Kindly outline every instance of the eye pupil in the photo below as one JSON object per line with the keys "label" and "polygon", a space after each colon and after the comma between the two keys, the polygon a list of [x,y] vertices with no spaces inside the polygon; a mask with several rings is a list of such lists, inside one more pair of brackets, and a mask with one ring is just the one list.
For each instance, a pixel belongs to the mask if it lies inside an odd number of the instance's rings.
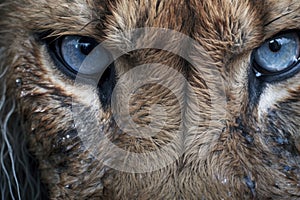
{"label": "eye pupil", "polygon": [[87,41],[87,40],[83,38],[78,41],[79,43],[80,50],[82,54],[86,55],[86,56],[90,54],[93,49],[94,49],[96,45],[95,42],[91,41]]}
{"label": "eye pupil", "polygon": [[88,55],[91,51],[93,48],[92,49],[90,44],[80,44],[80,50],[84,55]]}
{"label": "eye pupil", "polygon": [[271,40],[269,43],[269,47],[271,51],[275,53],[281,50],[282,45],[276,40]]}

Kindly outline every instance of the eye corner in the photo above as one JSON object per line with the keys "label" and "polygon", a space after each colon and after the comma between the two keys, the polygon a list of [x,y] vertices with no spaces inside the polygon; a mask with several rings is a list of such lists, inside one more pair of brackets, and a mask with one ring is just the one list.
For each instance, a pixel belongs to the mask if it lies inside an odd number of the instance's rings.
{"label": "eye corner", "polygon": [[54,68],[55,68],[71,79],[73,80],[75,79],[77,74],[76,71],[72,70],[72,68],[68,67],[61,56],[61,54],[60,50],[57,46],[60,42],[61,44],[61,39],[59,38],[47,38],[47,41],[45,41],[47,51],[51,59],[51,60],[54,64]]}
{"label": "eye corner", "polygon": [[67,64],[66,64],[61,56],[61,52],[59,47],[64,36],[62,35],[54,35],[52,30],[48,30],[46,31],[38,32],[34,34],[35,37],[38,42],[40,42],[40,44],[45,46],[48,54],[55,67],[65,75],[72,79],[72,80],[76,78],[76,72],[71,70],[71,68],[67,70],[65,69],[67,66]]}

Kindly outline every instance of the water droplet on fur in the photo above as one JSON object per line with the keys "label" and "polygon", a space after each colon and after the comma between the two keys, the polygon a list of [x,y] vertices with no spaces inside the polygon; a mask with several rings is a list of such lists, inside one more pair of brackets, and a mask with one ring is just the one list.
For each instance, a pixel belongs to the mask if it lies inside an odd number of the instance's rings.
{"label": "water droplet on fur", "polygon": [[[81,128],[80,131],[80,133],[85,133],[85,129]],[[86,136],[86,134],[83,135]]]}
{"label": "water droplet on fur", "polygon": [[70,186],[69,184],[65,186],[65,188],[70,189],[71,189],[71,184]]}
{"label": "water droplet on fur", "polygon": [[38,106],[35,110],[34,112],[38,113],[42,113],[45,112],[45,108],[44,108],[40,106]]}
{"label": "water droplet on fur", "polygon": [[35,128],[33,127],[31,127],[31,131],[35,131]]}
{"label": "water droplet on fur", "polygon": [[261,73],[256,71],[255,74],[256,77],[261,77],[263,75]]}
{"label": "water droplet on fur", "polygon": [[103,133],[104,129],[104,128],[103,124],[101,127],[100,125],[100,129],[99,127],[101,133]]}
{"label": "water droplet on fur", "polygon": [[228,181],[228,179],[224,178],[221,182],[222,184],[226,184]]}
{"label": "water droplet on fur", "polygon": [[20,87],[22,84],[22,79],[21,78],[17,78],[15,82],[16,82],[17,87]]}
{"label": "water droplet on fur", "polygon": [[23,97],[27,96],[27,93],[25,91],[21,91],[20,97],[22,98]]}
{"label": "water droplet on fur", "polygon": [[31,130],[31,131],[35,131],[38,126],[38,122],[34,121],[31,123],[31,128],[30,126]]}
{"label": "water droplet on fur", "polygon": [[69,139],[70,137],[70,135],[66,135],[66,138]]}

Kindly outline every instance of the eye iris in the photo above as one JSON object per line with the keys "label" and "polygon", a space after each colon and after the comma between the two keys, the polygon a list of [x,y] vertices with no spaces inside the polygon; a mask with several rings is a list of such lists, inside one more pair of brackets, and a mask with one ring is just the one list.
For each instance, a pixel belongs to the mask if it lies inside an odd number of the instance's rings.
{"label": "eye iris", "polygon": [[[61,43],[58,43],[60,51],[60,54],[61,58],[65,64],[74,74],[78,73],[83,62],[92,51],[98,44],[94,39],[86,37],[76,36],[67,36],[62,39]],[[97,69],[98,68],[88,66],[86,69],[81,69],[82,73],[87,74],[93,74]]]}
{"label": "eye iris", "polygon": [[274,39],[276,40],[271,40],[269,43],[269,47],[271,51],[275,53],[281,50],[282,45],[277,41],[279,40]]}

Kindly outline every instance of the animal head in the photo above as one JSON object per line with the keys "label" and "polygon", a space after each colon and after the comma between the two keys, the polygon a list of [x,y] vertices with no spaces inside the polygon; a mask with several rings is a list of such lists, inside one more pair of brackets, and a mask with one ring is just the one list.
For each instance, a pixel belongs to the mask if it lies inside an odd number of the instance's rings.
{"label": "animal head", "polygon": [[1,99],[0,103],[1,151],[1,198],[37,198],[44,196],[54,199],[78,198],[133,199],[202,199],[295,198],[300,197],[300,161],[299,157],[300,145],[300,62],[300,3],[296,0],[224,0],[191,0],[187,1],[169,0],[117,0],[59,0],[53,1],[18,0],[14,1],[0,1],[0,83]]}

